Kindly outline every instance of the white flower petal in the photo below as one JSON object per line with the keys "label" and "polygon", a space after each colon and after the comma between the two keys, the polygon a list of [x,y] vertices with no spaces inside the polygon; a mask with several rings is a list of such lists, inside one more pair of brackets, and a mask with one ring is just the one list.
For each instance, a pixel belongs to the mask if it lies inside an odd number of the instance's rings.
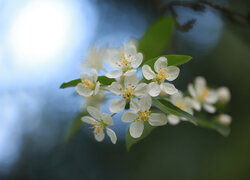
{"label": "white flower petal", "polygon": [[203,108],[208,112],[210,113],[214,113],[216,110],[217,109],[213,106],[208,104],[203,104]]}
{"label": "white flower petal", "polygon": [[167,75],[166,79],[169,81],[171,81],[175,80],[178,76],[180,72],[180,69],[178,67],[174,66],[168,66],[167,69]]}
{"label": "white flower petal", "polygon": [[95,82],[96,82],[98,78],[98,74],[96,69],[91,69],[91,73],[92,72],[90,81]]}
{"label": "white flower petal", "polygon": [[116,70],[114,71],[108,72],[106,75],[106,77],[111,78],[117,78],[121,76],[122,74],[122,70]]}
{"label": "white flower petal", "polygon": [[93,95],[93,90],[88,88],[83,87],[82,83],[78,83],[76,87],[76,92],[80,95],[85,97],[89,97]]}
{"label": "white flower petal", "polygon": [[137,52],[136,46],[133,44],[125,44],[124,51],[125,55],[128,56],[128,55],[132,56],[136,54]]}
{"label": "white flower petal", "polygon": [[173,104],[175,104],[175,103],[183,100],[183,95],[181,91],[178,91],[178,92],[170,96],[170,99]]}
{"label": "white flower petal", "polygon": [[162,69],[167,68],[168,62],[167,63],[167,58],[163,57],[159,57],[161,58],[157,58],[159,59],[155,62],[154,67],[155,71],[158,73],[160,69]]}
{"label": "white flower petal", "polygon": [[101,115],[99,110],[96,108],[92,106],[88,106],[87,109],[88,113],[94,118],[98,120],[99,120]]}
{"label": "white flower petal", "polygon": [[131,65],[133,68],[137,68],[141,65],[143,58],[143,57],[142,53],[136,53],[138,54],[134,55],[134,59],[135,60],[131,61]]}
{"label": "white flower petal", "polygon": [[151,116],[150,117],[148,121],[150,125],[155,126],[162,126],[167,124],[167,118],[165,114],[161,113],[153,113],[149,115]]}
{"label": "white flower petal", "polygon": [[95,95],[98,94],[100,88],[100,84],[99,80],[96,84],[95,89],[94,93],[95,91]]}
{"label": "white flower petal", "polygon": [[154,73],[153,71],[149,65],[143,65],[142,69],[143,77],[144,75],[145,79],[150,80],[154,78],[156,74],[155,75],[155,71]]}
{"label": "white flower petal", "polygon": [[108,88],[111,92],[119,96],[120,95],[122,94],[122,88],[121,84],[117,82],[113,82]]}
{"label": "white flower petal", "polygon": [[167,83],[162,83],[160,86],[162,90],[166,93],[170,95],[172,95],[178,92],[178,91],[173,84]]}
{"label": "white flower petal", "polygon": [[112,118],[109,114],[105,113],[103,113],[101,114],[101,118],[106,124],[111,125],[113,125],[114,124]]}
{"label": "white flower petal", "polygon": [[148,87],[146,83],[141,83],[137,85],[135,89],[135,96],[140,98],[146,95],[147,95]]}
{"label": "white flower petal", "polygon": [[129,131],[130,131],[130,135],[134,138],[138,138],[142,135],[144,128],[144,124],[142,122],[136,121],[137,122],[133,122],[130,126]]}
{"label": "white flower petal", "polygon": [[145,96],[139,100],[140,108],[142,111],[146,111],[149,110],[152,104],[152,100],[151,96],[147,96],[149,95]]}
{"label": "white flower petal", "polygon": [[109,108],[112,113],[118,113],[123,111],[125,107],[126,103],[126,100],[122,99],[116,99],[114,100],[110,103],[110,104]]}
{"label": "white flower petal", "polygon": [[209,95],[205,100],[206,102],[210,104],[214,104],[218,99],[218,95],[216,91],[212,90],[209,90]]}
{"label": "white flower petal", "polygon": [[129,76],[125,76],[125,78],[124,82],[126,89],[129,85],[133,85],[136,86],[138,84],[139,80],[139,79],[136,73],[133,73],[133,74]]}
{"label": "white flower petal", "polygon": [[123,76],[130,76],[136,73],[136,70],[134,69],[130,70],[129,70],[123,74],[125,75]]}
{"label": "white flower petal", "polygon": [[90,75],[88,73],[84,72],[80,74],[80,79],[83,80],[90,79]]}
{"label": "white flower petal", "polygon": [[82,117],[81,119],[84,123],[91,124],[95,123],[97,121],[91,117],[87,116]]}
{"label": "white flower petal", "polygon": [[232,117],[227,114],[220,114],[218,117],[219,122],[224,125],[230,125],[232,121]]}
{"label": "white flower petal", "polygon": [[115,144],[116,144],[117,138],[117,137],[114,131],[108,128],[106,128],[107,135],[110,137],[112,143]]}
{"label": "white flower petal", "polygon": [[225,87],[221,87],[217,90],[218,96],[218,98],[220,102],[225,103],[229,102],[231,98],[231,96],[229,88]]}
{"label": "white flower petal", "polygon": [[140,108],[140,106],[138,102],[139,101],[137,101],[133,99],[131,99],[130,102],[130,110],[133,112],[138,112]]}
{"label": "white flower petal", "polygon": [[148,84],[148,92],[150,96],[155,97],[159,95],[161,91],[160,86],[159,84],[155,82],[152,82]]}
{"label": "white flower petal", "polygon": [[120,49],[110,49],[108,53],[108,57],[107,57],[111,66],[117,68],[121,68],[119,67],[120,59],[122,54]]}
{"label": "white flower petal", "polygon": [[195,90],[192,84],[188,84],[188,91],[193,98],[195,98],[197,95]]}
{"label": "white flower petal", "polygon": [[176,125],[180,122],[180,118],[178,116],[172,115],[168,115],[168,122],[172,125]]}
{"label": "white flower petal", "polygon": [[102,129],[99,133],[94,135],[96,140],[99,142],[103,141],[103,140],[105,136],[104,132],[103,131]]}
{"label": "white flower petal", "polygon": [[197,101],[192,99],[191,101],[190,99],[190,103],[191,103],[193,108],[197,111],[200,111],[201,109],[201,104]]}
{"label": "white flower petal", "polygon": [[194,83],[195,89],[198,93],[199,95],[201,91],[202,92],[206,87],[206,82],[205,78],[204,78],[200,76],[199,76],[195,78],[195,82]]}
{"label": "white flower petal", "polygon": [[137,114],[133,112],[125,112],[122,117],[122,121],[125,122],[132,122],[137,118]]}

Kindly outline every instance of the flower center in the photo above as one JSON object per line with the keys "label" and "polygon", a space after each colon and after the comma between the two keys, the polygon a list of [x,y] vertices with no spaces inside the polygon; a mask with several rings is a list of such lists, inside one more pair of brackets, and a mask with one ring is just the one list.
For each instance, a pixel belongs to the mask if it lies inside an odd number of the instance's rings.
{"label": "flower center", "polygon": [[85,88],[89,88],[90,89],[94,88],[95,84],[94,86],[94,83],[87,79],[82,81],[84,89]]}
{"label": "flower center", "polygon": [[167,68],[161,69],[160,67],[160,69],[157,75],[156,75],[154,80],[159,83],[159,84],[164,82],[166,78],[167,76],[168,78],[168,75],[166,71],[167,71]]}
{"label": "flower center", "polygon": [[185,106],[185,105],[183,101],[180,101],[175,104],[179,109],[183,110]]}
{"label": "flower center", "polygon": [[146,111],[139,111],[138,114],[138,118],[134,121],[140,121],[144,122],[148,120],[150,116],[151,112],[152,111],[148,110]]}
{"label": "flower center", "polygon": [[116,62],[116,64],[120,67],[122,67],[123,72],[125,72],[132,69],[131,65],[131,61],[128,59],[131,58],[131,55],[125,56],[124,52],[123,51],[119,61]]}
{"label": "flower center", "polygon": [[209,92],[208,88],[204,88],[201,92],[198,98],[198,99],[200,102],[205,101],[203,100],[209,97]]}
{"label": "flower center", "polygon": [[93,133],[96,135],[106,128],[108,126],[105,122],[104,124],[104,121],[100,119],[100,120],[90,124],[94,127],[90,127],[90,129],[94,129]]}

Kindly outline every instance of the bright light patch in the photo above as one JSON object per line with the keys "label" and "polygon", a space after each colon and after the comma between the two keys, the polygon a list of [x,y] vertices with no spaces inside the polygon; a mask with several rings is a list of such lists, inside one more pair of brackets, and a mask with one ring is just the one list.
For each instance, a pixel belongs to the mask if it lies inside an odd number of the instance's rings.
{"label": "bright light patch", "polygon": [[15,20],[13,22],[10,34],[11,42],[11,47],[14,55],[17,62],[18,67],[23,68],[34,68],[34,66],[41,68],[48,65],[54,64],[60,58],[54,58],[61,52],[62,52],[67,43],[70,31],[70,23],[72,20],[72,14],[73,10],[63,1],[31,1],[17,15]]}

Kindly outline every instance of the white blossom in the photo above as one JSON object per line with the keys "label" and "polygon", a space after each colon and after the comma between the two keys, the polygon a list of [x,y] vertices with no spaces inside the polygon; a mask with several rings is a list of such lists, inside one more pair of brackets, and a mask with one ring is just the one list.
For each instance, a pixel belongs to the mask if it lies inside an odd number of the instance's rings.
{"label": "white blossom", "polygon": [[218,96],[218,101],[222,103],[226,103],[230,101],[231,97],[230,90],[226,87],[221,87],[217,90]]}
{"label": "white blossom", "polygon": [[217,119],[219,122],[220,123],[224,125],[230,125],[232,121],[232,117],[227,114],[220,114],[217,118]]}
{"label": "white blossom", "polygon": [[97,71],[94,69],[92,69],[92,73],[90,74],[85,72],[80,74],[81,83],[78,83],[76,87],[76,90],[78,94],[85,97],[89,97],[93,95],[96,95],[99,91],[100,86],[100,82],[98,80],[97,82],[98,76]]}
{"label": "white blossom", "polygon": [[93,117],[88,116],[84,116],[81,120],[86,123],[92,125],[91,129],[93,129],[94,136],[97,141],[99,142],[103,141],[104,137],[105,137],[104,131],[105,129],[107,134],[110,138],[112,143],[115,144],[117,140],[117,138],[115,132],[109,128],[108,127],[113,125],[113,121],[111,116],[109,114],[105,113],[103,113],[101,114],[99,110],[94,107],[90,106],[88,106],[87,109],[88,113]]}
{"label": "white blossom", "polygon": [[132,137],[137,138],[138,138],[142,135],[144,128],[144,124],[146,121],[152,126],[162,126],[166,124],[167,124],[167,117],[162,113],[151,113],[150,109],[152,102],[151,97],[149,96],[145,96],[139,100],[139,108],[135,111],[129,112],[125,112],[122,117],[122,121],[125,122],[131,123],[129,130],[130,133]]}
{"label": "white blossom", "polygon": [[218,97],[216,91],[211,89],[207,87],[205,78],[199,76],[195,78],[194,85],[190,84],[188,86],[188,90],[190,94],[193,98],[195,103],[194,104],[194,108],[198,111],[200,111],[202,106],[207,112],[211,113],[213,113],[217,110],[216,109],[213,105],[217,101]]}
{"label": "white blossom", "polygon": [[122,48],[118,48],[110,50],[108,57],[109,62],[111,66],[118,69],[119,70],[112,71],[106,74],[107,77],[110,78],[117,78],[123,76],[121,75],[128,76],[132,74],[132,73],[136,72],[136,68],[138,68],[142,62],[143,58],[143,57],[142,53],[138,53],[135,44],[128,41]]}
{"label": "white blossom", "polygon": [[[176,106],[180,109],[192,115],[193,115],[193,108],[195,104],[194,100],[188,97],[184,97],[182,93],[180,92],[179,92],[171,96],[170,97],[170,101]],[[173,125],[179,124],[180,120],[185,120],[187,119],[183,117],[179,117],[171,114],[172,115],[168,115],[168,122]]]}
{"label": "white blossom", "polygon": [[134,72],[133,74],[129,76],[125,76],[124,81],[124,85],[123,85],[118,82],[113,82],[108,88],[111,92],[121,97],[120,99],[116,99],[111,102],[109,107],[111,112],[114,113],[118,113],[123,111],[125,107],[126,103],[130,102],[130,109],[133,110],[137,110],[139,105],[138,106],[138,102],[133,98],[140,98],[146,95],[147,95],[147,84],[145,83],[139,83],[138,84],[139,80],[136,74]]}
{"label": "white blossom", "polygon": [[180,71],[178,67],[174,66],[168,66],[168,63],[167,58],[163,57],[161,57],[155,62],[154,67],[155,72],[153,71],[149,65],[144,65],[142,68],[142,72],[144,77],[148,80],[152,80],[152,81],[149,85],[149,91],[148,93],[153,97],[154,97],[158,96],[161,92],[162,91],[168,94],[172,95],[176,93],[178,91],[173,84],[164,81],[166,80],[171,81],[175,80],[178,76]]}

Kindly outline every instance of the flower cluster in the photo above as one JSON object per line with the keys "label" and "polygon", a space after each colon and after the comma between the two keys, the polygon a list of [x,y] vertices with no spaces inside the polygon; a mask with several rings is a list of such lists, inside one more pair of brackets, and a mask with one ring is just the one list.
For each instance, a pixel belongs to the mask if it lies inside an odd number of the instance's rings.
{"label": "flower cluster", "polygon": [[[82,117],[82,121],[92,126],[94,136],[97,141],[101,141],[105,138],[104,129],[110,138],[112,143],[116,144],[117,138],[115,132],[109,128],[114,123],[111,117],[118,113],[124,112],[121,119],[123,122],[130,123],[129,132],[133,138],[139,138],[142,134],[146,123],[152,126],[163,126],[168,122],[173,125],[178,124],[181,120],[185,121],[188,119],[172,114],[167,114],[159,111],[155,111],[155,107],[152,104],[152,98],[169,100],[174,105],[183,111],[193,115],[195,111],[200,111],[203,109],[209,113],[215,113],[218,102],[224,104],[230,100],[230,93],[227,87],[218,88],[218,90],[212,89],[207,86],[206,81],[203,77],[197,77],[193,84],[188,84],[188,93],[183,93],[176,88],[172,82],[179,76],[180,70],[177,66],[169,66],[167,58],[163,56],[158,58],[152,66],[146,64],[142,65],[143,59],[143,54],[137,51],[136,43],[127,42],[122,48],[111,48],[100,51],[99,55],[97,49],[91,49],[89,61],[93,58],[96,63],[96,68],[92,69],[91,73],[82,73],[80,76],[80,82],[76,85],[76,90],[79,95],[91,100],[90,106],[87,106],[87,112],[91,115]],[[101,68],[100,59],[103,59],[104,54],[107,61],[115,70],[108,72],[105,76],[113,82],[109,84],[103,84],[98,81],[98,72]],[[105,97],[104,92],[118,96],[109,105],[109,111],[114,114],[101,113],[98,108],[93,107],[96,101],[101,102]],[[220,124],[227,125],[231,123],[231,116],[224,114],[219,114],[216,119]],[[95,67],[93,62],[91,68]],[[100,101],[99,97],[103,98]]]}

